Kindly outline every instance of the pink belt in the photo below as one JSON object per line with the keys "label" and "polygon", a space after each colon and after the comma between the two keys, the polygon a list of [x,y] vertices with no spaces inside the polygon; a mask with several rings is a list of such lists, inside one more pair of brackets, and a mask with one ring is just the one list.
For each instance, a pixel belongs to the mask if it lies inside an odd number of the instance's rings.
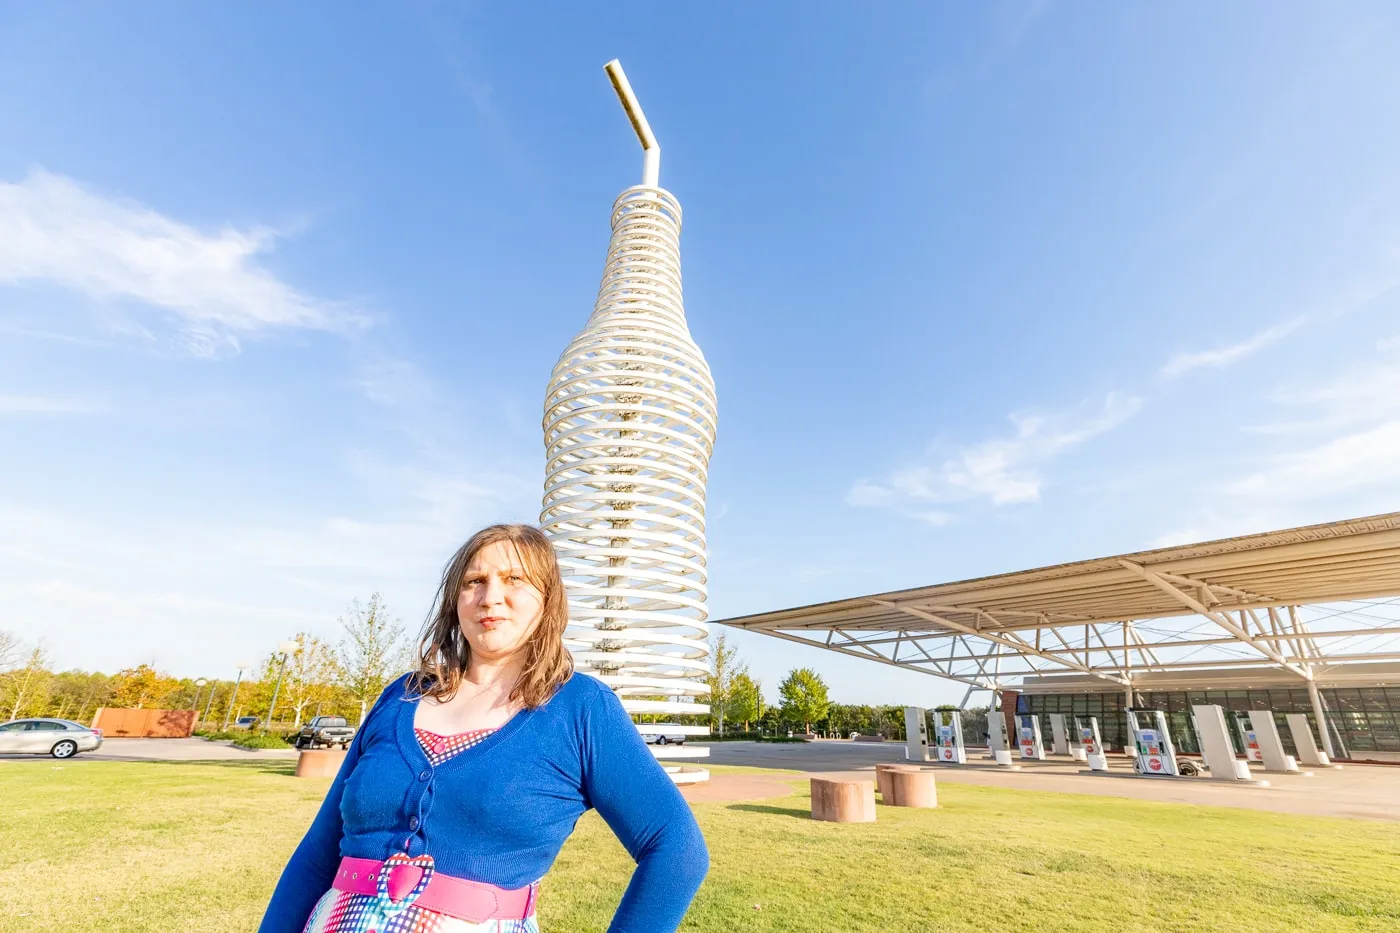
{"label": "pink belt", "polygon": [[432,857],[425,855],[410,858],[400,852],[383,861],[346,857],[342,859],[332,887],[344,892],[378,897],[380,910],[391,915],[414,905],[475,923],[481,923],[491,919],[525,919],[532,915],[537,891],[537,884],[510,889],[436,873]]}

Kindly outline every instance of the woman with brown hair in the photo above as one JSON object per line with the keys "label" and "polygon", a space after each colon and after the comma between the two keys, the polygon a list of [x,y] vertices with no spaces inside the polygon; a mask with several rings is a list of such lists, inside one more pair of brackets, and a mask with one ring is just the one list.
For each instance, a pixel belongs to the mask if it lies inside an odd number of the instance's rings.
{"label": "woman with brown hair", "polygon": [[538,529],[523,525],[494,525],[475,534],[445,568],[435,611],[422,638],[418,669],[390,684],[364,719],[318,815],[282,874],[259,933],[539,933],[534,911],[540,882],[582,813],[596,808],[638,864],[609,928],[612,933],[669,933],[676,929],[708,868],[708,852],[689,807],[645,745],[616,696],[596,679],[575,673],[563,642],[568,604],[553,547]]}

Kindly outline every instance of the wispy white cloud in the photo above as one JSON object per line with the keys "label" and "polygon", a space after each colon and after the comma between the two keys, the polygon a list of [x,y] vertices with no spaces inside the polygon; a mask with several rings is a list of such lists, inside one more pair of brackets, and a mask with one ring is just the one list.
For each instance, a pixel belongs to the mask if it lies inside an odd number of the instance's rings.
{"label": "wispy white cloud", "polygon": [[1051,0],[1026,0],[1026,2],[1009,7],[1003,15],[1000,42],[1000,51],[1004,54],[1012,53],[1019,47],[1038,22],[1051,8]]}
{"label": "wispy white cloud", "polygon": [[1152,542],[1157,545],[1260,531],[1337,517],[1337,508],[1353,515],[1393,508],[1393,490],[1400,486],[1400,360],[1381,358],[1350,369],[1329,380],[1297,385],[1272,393],[1268,399],[1284,412],[1278,420],[1245,426],[1242,432],[1271,440],[1272,449],[1232,476],[1225,476],[1199,496],[1214,505],[1186,519],[1187,525]]}
{"label": "wispy white cloud", "polygon": [[1306,417],[1249,425],[1241,429],[1244,433],[1267,436],[1331,435],[1364,424],[1371,424],[1400,410],[1400,361],[1383,361],[1358,367],[1329,382],[1304,388],[1287,389],[1273,393],[1269,400],[1286,407],[1289,412],[1306,411]]}
{"label": "wispy white cloud", "polygon": [[1238,343],[1210,350],[1182,353],[1173,356],[1160,370],[1160,374],[1167,377],[1174,377],[1199,368],[1223,368],[1247,358],[1295,331],[1305,324],[1307,319],[1299,318],[1264,330]]}
{"label": "wispy white cloud", "polygon": [[193,356],[215,356],[237,350],[239,338],[276,329],[347,330],[362,326],[367,320],[347,307],[313,297],[281,280],[258,261],[278,240],[278,231],[265,227],[203,231],[130,200],[104,196],[64,176],[37,169],[19,182],[0,182],[0,285],[54,285],[100,300],[122,300],[160,309],[177,324],[176,348]]}
{"label": "wispy white cloud", "polygon": [[89,401],[75,398],[39,396],[35,395],[0,394],[0,415],[65,415],[94,413],[105,410],[105,406]]}
{"label": "wispy white cloud", "polygon": [[944,457],[938,465],[909,465],[893,471],[885,480],[860,479],[847,494],[847,503],[852,506],[897,508],[932,524],[946,524],[955,517],[946,510],[926,508],[931,504],[984,500],[995,506],[1038,501],[1045,483],[1044,468],[1057,457],[1095,437],[1117,427],[1135,415],[1142,407],[1142,399],[1114,392],[1089,411],[1083,407],[1055,413],[1019,413],[1009,416],[1015,429],[1012,435],[965,446]]}
{"label": "wispy white cloud", "polygon": [[1377,345],[1377,349],[1384,351],[1400,349],[1400,334],[1379,341]]}
{"label": "wispy white cloud", "polygon": [[431,383],[415,363],[402,358],[381,360],[360,366],[355,377],[355,384],[368,399],[378,405],[389,407],[428,403],[435,398],[435,391]]}
{"label": "wispy white cloud", "polygon": [[47,636],[54,644],[57,663],[110,670],[152,659],[178,673],[210,673],[240,657],[253,658],[300,629],[338,638],[335,619],[351,599],[378,590],[412,630],[428,610],[444,562],[468,535],[491,520],[528,520],[538,501],[538,479],[502,464],[498,476],[459,462],[456,470],[435,471],[375,455],[351,464],[350,471],[373,491],[327,505],[294,506],[274,517],[242,516],[235,508],[175,517],[97,508],[41,508],[0,501],[0,589],[11,595],[6,625],[28,641]]}
{"label": "wispy white cloud", "polygon": [[1277,456],[1269,465],[1227,485],[1226,491],[1234,495],[1288,502],[1322,498],[1361,488],[1400,484],[1400,420],[1391,420],[1366,430],[1342,435],[1316,447],[1305,448]]}

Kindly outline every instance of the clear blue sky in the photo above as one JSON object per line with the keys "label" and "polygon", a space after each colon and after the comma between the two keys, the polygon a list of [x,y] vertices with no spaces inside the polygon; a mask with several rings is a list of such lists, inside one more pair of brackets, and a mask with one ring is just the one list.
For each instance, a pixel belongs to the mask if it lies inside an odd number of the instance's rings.
{"label": "clear blue sky", "polygon": [[[640,155],[600,66],[620,56],[663,144],[662,182],[683,201],[687,314],[718,381],[722,419],[710,490],[711,604],[714,618],[1192,540],[1400,508],[1400,9],[1391,4],[1154,7],[1044,3],[838,4],[538,5],[4,4],[0,18],[0,626],[49,644],[57,664],[111,670],[148,660],[180,674],[223,674],[300,629],[333,638],[342,608],[376,590],[416,628],[449,552],[482,523],[537,518],[543,458],[538,415],[551,364],[592,308],[613,196],[640,179]],[[935,702],[962,694],[954,685],[743,634],[738,641],[771,695],[788,667],[813,665],[848,702]]]}

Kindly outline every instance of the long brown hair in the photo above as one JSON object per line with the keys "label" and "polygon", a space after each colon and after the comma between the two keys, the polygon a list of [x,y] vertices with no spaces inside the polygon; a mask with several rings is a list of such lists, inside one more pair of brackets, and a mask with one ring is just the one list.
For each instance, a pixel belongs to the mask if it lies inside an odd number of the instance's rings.
{"label": "long brown hair", "polygon": [[567,599],[554,547],[539,529],[525,524],[498,524],[482,529],[461,546],[444,569],[434,612],[424,627],[419,647],[419,665],[408,683],[415,692],[442,700],[453,697],[471,661],[470,647],[462,633],[456,608],[465,571],[478,553],[494,544],[507,543],[513,547],[521,563],[526,578],[542,595],[542,618],[522,649],[527,654],[524,668],[509,698],[531,709],[544,704],[573,673],[573,662],[562,641],[568,618]]}

